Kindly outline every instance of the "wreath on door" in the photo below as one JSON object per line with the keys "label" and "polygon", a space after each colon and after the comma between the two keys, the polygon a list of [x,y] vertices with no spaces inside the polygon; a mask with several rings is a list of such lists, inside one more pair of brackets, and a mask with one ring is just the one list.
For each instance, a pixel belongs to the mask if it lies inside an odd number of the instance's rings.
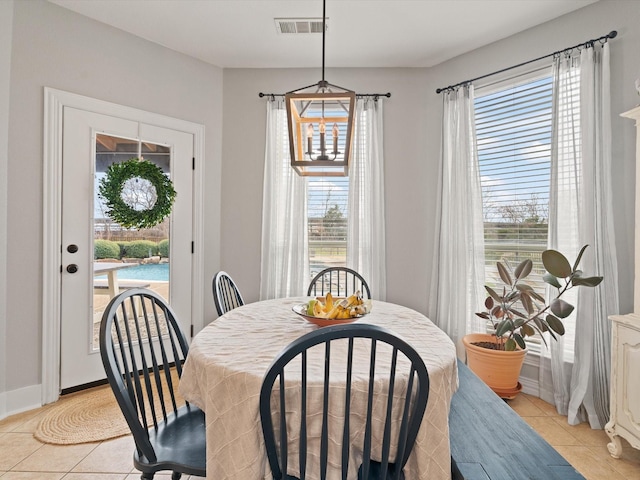
{"label": "wreath on door", "polygon": [[99,181],[99,194],[104,200],[107,208],[106,214],[112,219],[123,227],[139,229],[152,227],[160,223],[170,214],[176,195],[172,182],[160,167],[149,161],[138,158],[132,158],[126,161],[111,164],[106,171],[106,176]]}

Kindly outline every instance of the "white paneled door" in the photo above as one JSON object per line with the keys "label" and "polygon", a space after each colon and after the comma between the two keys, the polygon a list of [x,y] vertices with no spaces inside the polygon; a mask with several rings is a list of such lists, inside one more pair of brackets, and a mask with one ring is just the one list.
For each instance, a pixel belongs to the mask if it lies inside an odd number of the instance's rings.
{"label": "white paneled door", "polygon": [[[101,315],[113,293],[113,279],[117,281],[119,290],[138,285],[156,290],[170,302],[187,335],[192,322],[193,180],[193,134],[65,106],[63,111],[61,215],[60,350],[60,389],[64,391],[105,378],[97,341]],[[162,224],[144,231],[124,229],[106,215],[104,201],[98,196],[98,186],[110,164],[127,161],[132,158],[142,158],[155,164],[171,179],[177,194],[171,214]],[[148,255],[137,259],[145,266],[121,268],[112,273],[96,274],[96,267],[104,267],[104,260],[97,262],[95,246],[97,239],[124,245],[142,240],[149,242]],[[135,178],[124,188],[131,188],[136,198],[146,197],[134,209],[141,210],[152,208],[155,201],[152,186],[145,179]],[[162,240],[169,241],[168,253],[159,254],[155,246]],[[114,255],[114,263],[121,260]]]}

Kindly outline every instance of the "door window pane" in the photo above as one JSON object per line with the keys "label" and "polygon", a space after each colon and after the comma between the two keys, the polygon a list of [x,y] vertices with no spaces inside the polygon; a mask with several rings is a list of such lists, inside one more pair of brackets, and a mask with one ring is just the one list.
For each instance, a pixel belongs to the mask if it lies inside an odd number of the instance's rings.
{"label": "door window pane", "polygon": [[[130,288],[141,287],[150,289],[160,294],[164,299],[170,300],[170,257],[169,253],[170,225],[170,215],[161,223],[151,228],[139,229],[125,228],[108,216],[106,202],[99,194],[100,181],[106,177],[106,172],[110,165],[123,162],[134,158],[141,158],[151,162],[161,168],[166,175],[170,176],[170,166],[171,154],[170,147],[147,142],[115,137],[103,134],[96,134],[95,155],[93,227],[94,256],[93,299],[93,350],[98,351],[98,339],[100,322],[105,308],[113,295]],[[122,190],[122,200],[134,210],[140,211],[152,208],[157,198],[154,186],[147,179],[133,178],[124,182]]]}

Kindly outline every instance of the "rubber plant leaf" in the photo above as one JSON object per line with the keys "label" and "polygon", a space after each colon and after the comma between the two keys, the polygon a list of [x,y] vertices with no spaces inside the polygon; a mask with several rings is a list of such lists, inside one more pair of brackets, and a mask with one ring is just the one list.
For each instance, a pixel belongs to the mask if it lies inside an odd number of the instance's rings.
{"label": "rubber plant leaf", "polygon": [[519,291],[514,290],[514,291],[508,293],[504,299],[505,302],[512,302],[520,298],[520,294],[521,295]]}
{"label": "rubber plant leaf", "polygon": [[514,329],[513,324],[510,319],[506,319],[504,320],[498,324],[498,329],[497,327],[496,335],[499,337],[512,330]]}
{"label": "rubber plant leaf", "polygon": [[491,297],[497,301],[501,303],[502,299],[491,287],[485,285],[485,288]]}
{"label": "rubber plant leaf", "polygon": [[526,318],[526,315],[521,312],[518,310],[511,308],[508,310],[514,314],[514,315],[522,318]]}
{"label": "rubber plant leaf", "polygon": [[525,283],[518,283],[516,286],[517,289],[522,292],[530,292],[535,291],[532,289],[534,288],[529,285]]}
{"label": "rubber plant leaf", "polygon": [[532,314],[535,311],[533,303],[530,296],[526,294],[522,293],[520,298],[521,302],[528,314]]}
{"label": "rubber plant leaf", "polygon": [[574,309],[572,305],[561,299],[557,298],[551,302],[550,307],[551,312],[557,317],[561,319],[568,317],[572,313]]}
{"label": "rubber plant leaf", "polygon": [[513,338],[509,338],[505,343],[505,350],[508,351],[515,351],[516,349],[516,343],[514,339]]}
{"label": "rubber plant leaf", "polygon": [[522,335],[525,336],[531,336],[535,335],[535,331],[533,327],[527,324],[526,324],[522,326],[521,331]]}
{"label": "rubber plant leaf", "polygon": [[565,331],[564,326],[561,320],[552,315],[548,315],[546,318],[546,321],[549,326],[550,330],[551,329],[560,335],[564,335]]}
{"label": "rubber plant leaf", "polygon": [[515,335],[514,333],[514,338],[519,347],[524,350],[526,347],[525,341],[521,335],[516,333]]}
{"label": "rubber plant leaf", "polygon": [[[547,328],[547,330],[545,331],[549,332],[549,333],[553,339],[557,341],[557,337],[553,330],[551,328]],[[547,319],[545,319],[546,322],[548,318],[547,316]]]}
{"label": "rubber plant leaf", "polygon": [[544,332],[548,330],[548,328],[546,324],[538,317],[534,317],[533,321],[541,332]]}
{"label": "rubber plant leaf", "polygon": [[531,259],[526,259],[519,264],[516,268],[514,273],[517,280],[522,279],[527,277],[532,271],[533,263]]}
{"label": "rubber plant leaf", "polygon": [[530,293],[531,297],[544,304],[545,302],[545,300],[541,295],[534,291],[531,291]]}
{"label": "rubber plant leaf", "polygon": [[603,281],[603,277],[599,277],[574,277],[572,280],[572,286],[581,286],[594,287],[598,285]]}
{"label": "rubber plant leaf", "polygon": [[575,261],[573,268],[574,271],[576,271],[581,260],[582,256],[584,252],[588,246],[588,244],[582,247]]}
{"label": "rubber plant leaf", "polygon": [[561,285],[556,276],[555,276],[549,273],[545,273],[543,276],[543,281],[548,284],[553,286],[559,289],[563,287]]}
{"label": "rubber plant leaf", "polygon": [[565,278],[571,275],[573,271],[568,261],[564,255],[555,250],[545,250],[542,254],[542,261],[545,268],[549,273],[558,278]]}
{"label": "rubber plant leaf", "polygon": [[511,286],[512,284],[512,280],[510,275],[507,269],[502,263],[499,262],[495,265],[497,265],[497,269],[500,276],[500,277],[504,283]]}

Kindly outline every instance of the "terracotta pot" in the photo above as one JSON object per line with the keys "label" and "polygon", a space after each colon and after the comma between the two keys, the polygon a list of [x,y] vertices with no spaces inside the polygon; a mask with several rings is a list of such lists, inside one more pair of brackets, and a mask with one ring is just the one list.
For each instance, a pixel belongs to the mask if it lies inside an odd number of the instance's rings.
{"label": "terracotta pot", "polygon": [[495,342],[495,336],[487,334],[468,334],[463,337],[463,342],[467,355],[467,363],[470,369],[479,377],[495,392],[503,398],[513,398],[522,388],[518,380],[527,350],[504,351],[485,348],[472,344],[476,342]]}

